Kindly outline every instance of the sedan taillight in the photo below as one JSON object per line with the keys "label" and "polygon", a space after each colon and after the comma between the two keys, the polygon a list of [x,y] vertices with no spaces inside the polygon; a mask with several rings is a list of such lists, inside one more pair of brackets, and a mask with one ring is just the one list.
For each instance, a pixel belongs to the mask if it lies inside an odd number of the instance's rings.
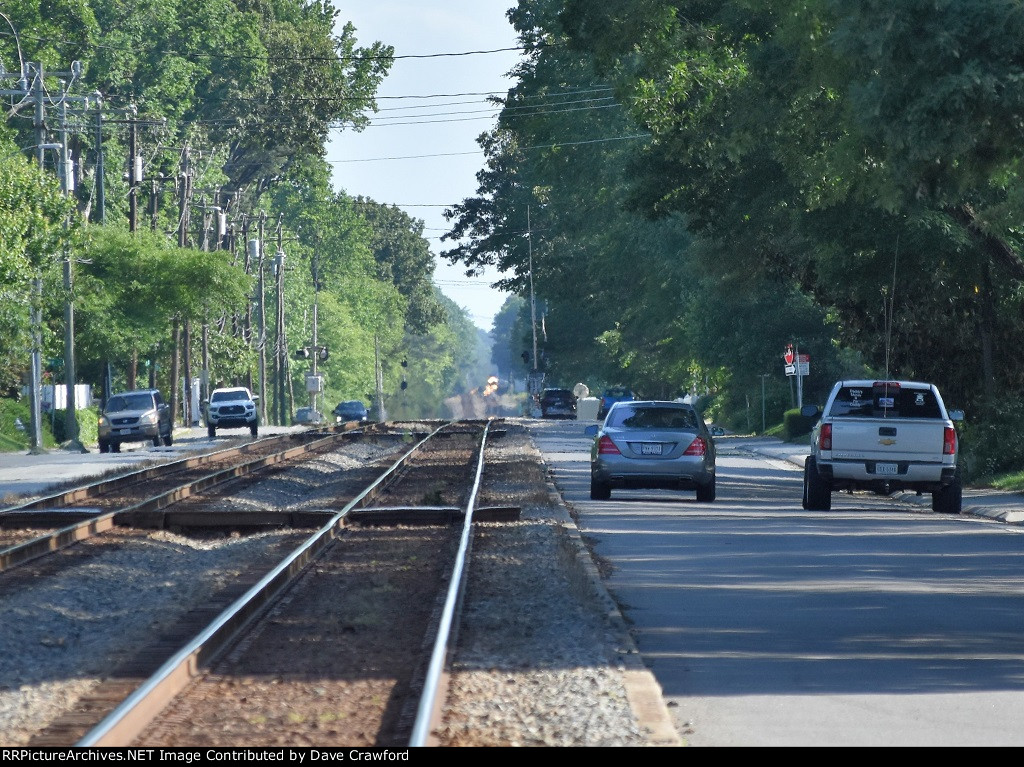
{"label": "sedan taillight", "polygon": [[832,450],[832,424],[822,424],[819,436],[819,448],[822,450]]}
{"label": "sedan taillight", "polygon": [[621,454],[621,452],[611,439],[607,436],[603,436],[599,441],[598,446],[598,454]]}
{"label": "sedan taillight", "polygon": [[945,427],[944,431],[943,454],[946,455],[953,455],[956,453],[957,441],[955,429],[951,427]]}
{"label": "sedan taillight", "polygon": [[707,445],[704,439],[699,436],[695,438],[684,452],[684,455],[695,456],[704,456],[707,451]]}

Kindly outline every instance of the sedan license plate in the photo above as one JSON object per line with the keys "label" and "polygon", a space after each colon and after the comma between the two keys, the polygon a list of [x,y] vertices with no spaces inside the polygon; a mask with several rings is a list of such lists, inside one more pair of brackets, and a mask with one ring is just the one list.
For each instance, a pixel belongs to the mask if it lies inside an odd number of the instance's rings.
{"label": "sedan license plate", "polygon": [[640,453],[643,455],[662,455],[662,444],[658,443],[640,443]]}
{"label": "sedan license plate", "polygon": [[898,472],[898,465],[894,463],[876,463],[875,468],[875,473],[882,475],[896,475]]}

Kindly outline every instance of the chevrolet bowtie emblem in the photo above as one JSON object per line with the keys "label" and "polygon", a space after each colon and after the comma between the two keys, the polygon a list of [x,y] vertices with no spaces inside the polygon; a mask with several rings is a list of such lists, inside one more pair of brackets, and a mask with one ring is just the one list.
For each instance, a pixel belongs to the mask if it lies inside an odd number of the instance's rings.
{"label": "chevrolet bowtie emblem", "polygon": [[879,443],[886,446],[890,446],[896,444],[896,440],[887,438],[879,439]]}

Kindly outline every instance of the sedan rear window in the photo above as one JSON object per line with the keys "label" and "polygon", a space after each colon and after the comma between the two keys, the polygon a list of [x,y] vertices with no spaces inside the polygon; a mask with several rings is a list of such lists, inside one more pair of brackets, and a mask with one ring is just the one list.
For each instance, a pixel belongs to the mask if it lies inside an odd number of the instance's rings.
{"label": "sedan rear window", "polygon": [[609,415],[608,426],[645,429],[681,429],[691,431],[698,431],[698,422],[696,412],[687,408],[642,407],[619,404]]}

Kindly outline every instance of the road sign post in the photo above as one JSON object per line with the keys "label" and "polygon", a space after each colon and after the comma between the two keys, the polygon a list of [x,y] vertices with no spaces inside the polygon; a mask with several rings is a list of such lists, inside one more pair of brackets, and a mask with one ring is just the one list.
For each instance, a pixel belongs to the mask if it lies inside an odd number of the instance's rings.
{"label": "road sign post", "polygon": [[797,407],[802,409],[802,381],[803,377],[809,374],[810,354],[800,354],[798,348],[791,344],[786,349],[783,356],[785,367],[785,372],[787,376],[796,376],[797,382]]}

